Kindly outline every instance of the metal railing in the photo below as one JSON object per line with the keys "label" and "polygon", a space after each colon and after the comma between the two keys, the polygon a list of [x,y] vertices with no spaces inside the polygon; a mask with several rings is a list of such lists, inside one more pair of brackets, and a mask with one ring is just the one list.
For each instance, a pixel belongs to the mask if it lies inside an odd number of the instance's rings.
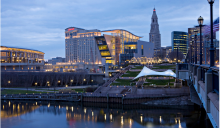
{"label": "metal railing", "polygon": [[179,66],[178,65],[179,69],[180,70],[188,70],[188,64],[186,63],[182,63],[184,64],[178,64]]}

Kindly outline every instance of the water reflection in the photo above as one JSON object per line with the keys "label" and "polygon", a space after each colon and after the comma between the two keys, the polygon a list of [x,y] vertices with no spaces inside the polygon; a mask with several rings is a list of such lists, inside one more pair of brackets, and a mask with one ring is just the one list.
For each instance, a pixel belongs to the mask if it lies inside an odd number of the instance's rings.
{"label": "water reflection", "polygon": [[[100,106],[100,105],[75,103],[65,102],[67,103],[45,102],[32,102],[22,101],[18,102],[12,101],[2,101],[1,108],[1,116],[3,125],[9,127],[24,127],[29,126],[33,128],[35,127],[38,128],[38,126],[35,126],[36,123],[41,123],[42,127],[47,127],[53,125],[57,127],[59,126],[66,127],[96,127],[121,127],[125,128],[138,127],[167,127],[182,128],[189,127],[193,127],[202,126],[198,122],[200,119],[200,112],[192,107],[179,107],[175,108],[159,107],[143,106],[139,106],[139,109],[133,109],[138,106],[120,106],[116,109],[114,105],[106,105],[106,107]],[[19,117],[18,123],[14,124],[7,122],[12,118],[16,121],[13,117]],[[23,120],[27,120],[32,121],[27,123]],[[54,120],[53,124],[49,123]]]}

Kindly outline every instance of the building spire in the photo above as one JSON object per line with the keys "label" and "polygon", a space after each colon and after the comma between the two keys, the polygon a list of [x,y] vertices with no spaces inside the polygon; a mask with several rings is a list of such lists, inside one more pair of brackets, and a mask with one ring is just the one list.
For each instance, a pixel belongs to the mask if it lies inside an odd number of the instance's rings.
{"label": "building spire", "polygon": [[155,9],[155,4],[154,7],[153,11],[157,11]]}

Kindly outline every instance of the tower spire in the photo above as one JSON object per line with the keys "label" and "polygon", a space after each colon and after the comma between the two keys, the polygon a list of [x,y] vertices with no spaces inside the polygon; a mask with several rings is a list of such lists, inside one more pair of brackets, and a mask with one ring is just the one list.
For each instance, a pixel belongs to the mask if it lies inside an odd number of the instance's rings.
{"label": "tower spire", "polygon": [[153,13],[153,14],[151,18],[151,27],[149,35],[149,42],[155,43],[154,44],[154,48],[160,48],[161,46],[161,37],[159,29],[158,19],[155,8],[154,6]]}

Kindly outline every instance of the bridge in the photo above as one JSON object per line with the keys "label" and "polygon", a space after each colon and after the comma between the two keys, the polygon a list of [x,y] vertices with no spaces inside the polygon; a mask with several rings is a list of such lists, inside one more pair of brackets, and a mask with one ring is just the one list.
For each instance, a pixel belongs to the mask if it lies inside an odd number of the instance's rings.
{"label": "bridge", "polygon": [[185,63],[183,64],[177,64],[176,66],[176,70],[177,78],[184,80],[186,80],[188,85],[190,88],[190,94],[192,102],[202,106],[206,112],[207,116],[210,120],[214,128],[219,128],[219,67],[211,67],[212,71],[211,73],[209,70],[210,67],[208,65],[204,65],[192,64]]}

